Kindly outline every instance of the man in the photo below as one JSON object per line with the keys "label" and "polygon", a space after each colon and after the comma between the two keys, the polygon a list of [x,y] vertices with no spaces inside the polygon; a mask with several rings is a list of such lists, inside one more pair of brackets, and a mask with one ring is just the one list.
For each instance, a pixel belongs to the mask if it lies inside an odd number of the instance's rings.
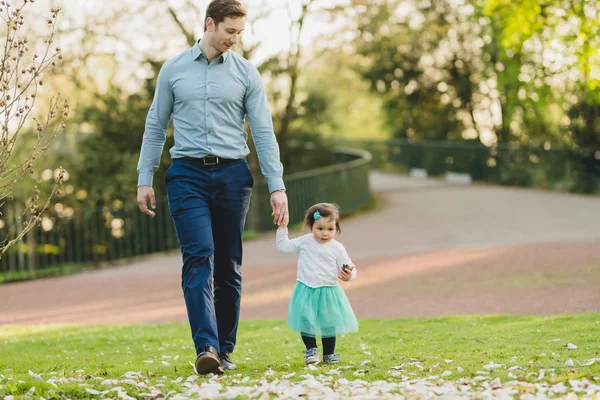
{"label": "man", "polygon": [[205,19],[204,36],[196,45],[164,64],[159,74],[154,99],[148,114],[138,167],[138,205],[142,212],[153,217],[156,204],[152,183],[153,175],[158,167],[169,121],[173,117],[175,146],[169,150],[173,161],[165,176],[170,210],[175,226],[183,258],[182,287],[197,356],[195,366],[199,374],[217,373],[236,368],[230,357],[235,347],[240,308],[241,288],[242,236],[252,190],[253,180],[245,158],[249,153],[246,134],[243,129],[244,116],[248,119],[258,155],[261,169],[269,187],[275,225],[288,222],[287,198],[282,177],[283,170],[264,87],[257,69],[239,55],[230,50],[238,41],[246,23],[246,10],[238,0],[214,0],[208,6]]}

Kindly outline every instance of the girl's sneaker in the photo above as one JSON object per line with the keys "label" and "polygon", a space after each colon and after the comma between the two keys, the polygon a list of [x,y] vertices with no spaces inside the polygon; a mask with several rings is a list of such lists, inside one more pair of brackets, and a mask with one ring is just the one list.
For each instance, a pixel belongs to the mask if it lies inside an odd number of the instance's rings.
{"label": "girl's sneaker", "polygon": [[340,354],[338,353],[334,353],[336,354],[328,354],[323,356],[323,361],[326,363],[336,363],[340,361]]}
{"label": "girl's sneaker", "polygon": [[307,365],[312,364],[317,364],[320,362],[317,348],[311,348],[303,351],[304,355],[305,364]]}

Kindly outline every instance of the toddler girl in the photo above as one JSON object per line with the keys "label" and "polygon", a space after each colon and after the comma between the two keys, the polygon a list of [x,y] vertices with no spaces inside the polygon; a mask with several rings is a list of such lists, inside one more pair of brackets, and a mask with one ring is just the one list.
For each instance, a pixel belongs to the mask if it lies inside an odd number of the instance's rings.
{"label": "toddler girl", "polygon": [[281,253],[299,253],[297,281],[289,303],[287,323],[292,330],[300,333],[306,347],[304,354],[305,364],[316,364],[320,362],[316,339],[320,337],[323,343],[323,362],[338,362],[341,356],[335,353],[336,336],[358,331],[358,323],[351,306],[343,290],[338,284],[338,280],[350,281],[356,278],[356,269],[343,246],[335,238],[341,233],[338,206],[330,203],[319,203],[309,208],[306,213],[304,222],[311,233],[291,240],[289,239],[287,226],[280,225],[276,235],[276,248]]}

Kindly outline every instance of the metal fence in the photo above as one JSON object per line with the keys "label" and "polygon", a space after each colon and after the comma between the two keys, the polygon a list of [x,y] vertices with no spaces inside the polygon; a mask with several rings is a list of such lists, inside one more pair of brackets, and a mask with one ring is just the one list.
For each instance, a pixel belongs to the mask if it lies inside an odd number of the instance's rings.
{"label": "metal fence", "polygon": [[[292,174],[284,177],[288,197],[290,214],[290,224],[295,224],[302,221],[306,210],[312,205],[321,202],[332,202],[338,204],[342,213],[349,213],[361,207],[370,201],[371,195],[369,184],[369,173],[371,166],[371,155],[367,151],[349,148],[338,148],[335,153],[336,161],[334,165]],[[266,231],[274,228],[269,201],[269,193],[264,185],[254,192],[247,223],[248,228],[255,231]]]}
{"label": "metal fence", "polygon": [[425,169],[430,176],[439,176],[448,172],[467,173],[476,181],[483,181],[503,185],[524,186],[583,193],[600,194],[600,149],[595,149],[578,151],[530,146],[520,146],[505,144],[488,147],[481,144],[464,142],[426,141],[412,142],[400,139],[390,140],[343,140],[339,142],[345,145],[365,149],[373,155],[373,168],[408,172],[413,168]]}
{"label": "metal fence", "polygon": [[[46,276],[47,272],[59,268],[75,268],[88,263],[100,263],[170,250],[178,248],[178,242],[170,214],[166,197],[158,197],[155,218],[149,218],[140,212],[136,203],[112,205],[93,210],[87,209],[76,210],[71,213],[48,212],[43,216],[53,225],[47,231],[39,227],[27,234],[23,241],[8,249],[0,261],[0,282]],[[334,151],[336,164],[330,166],[284,176],[290,207],[290,225],[302,221],[305,210],[316,202],[338,202],[343,213],[348,213],[370,202],[369,175],[371,156],[365,151],[340,147]],[[268,189],[263,179],[256,179],[245,230],[258,232],[275,229],[272,220]],[[7,225],[0,232],[5,237]]]}

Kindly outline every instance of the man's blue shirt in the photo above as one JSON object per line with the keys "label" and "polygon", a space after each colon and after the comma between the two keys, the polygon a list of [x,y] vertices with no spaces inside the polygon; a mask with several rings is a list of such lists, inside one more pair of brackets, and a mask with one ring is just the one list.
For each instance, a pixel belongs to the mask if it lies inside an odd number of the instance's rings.
{"label": "man's blue shirt", "polygon": [[243,130],[244,116],[248,118],[262,173],[266,180],[270,191],[285,189],[282,177],[283,171],[268,102],[259,72],[253,65],[233,51],[227,51],[209,63],[198,44],[166,62],[160,70],[153,102],[148,113],[138,167],[138,186],[152,186],[153,175],[159,166],[169,121],[173,116],[175,145],[169,150],[173,159],[186,156],[196,158],[212,155],[229,159],[242,159],[250,153],[247,143],[247,133]]}

